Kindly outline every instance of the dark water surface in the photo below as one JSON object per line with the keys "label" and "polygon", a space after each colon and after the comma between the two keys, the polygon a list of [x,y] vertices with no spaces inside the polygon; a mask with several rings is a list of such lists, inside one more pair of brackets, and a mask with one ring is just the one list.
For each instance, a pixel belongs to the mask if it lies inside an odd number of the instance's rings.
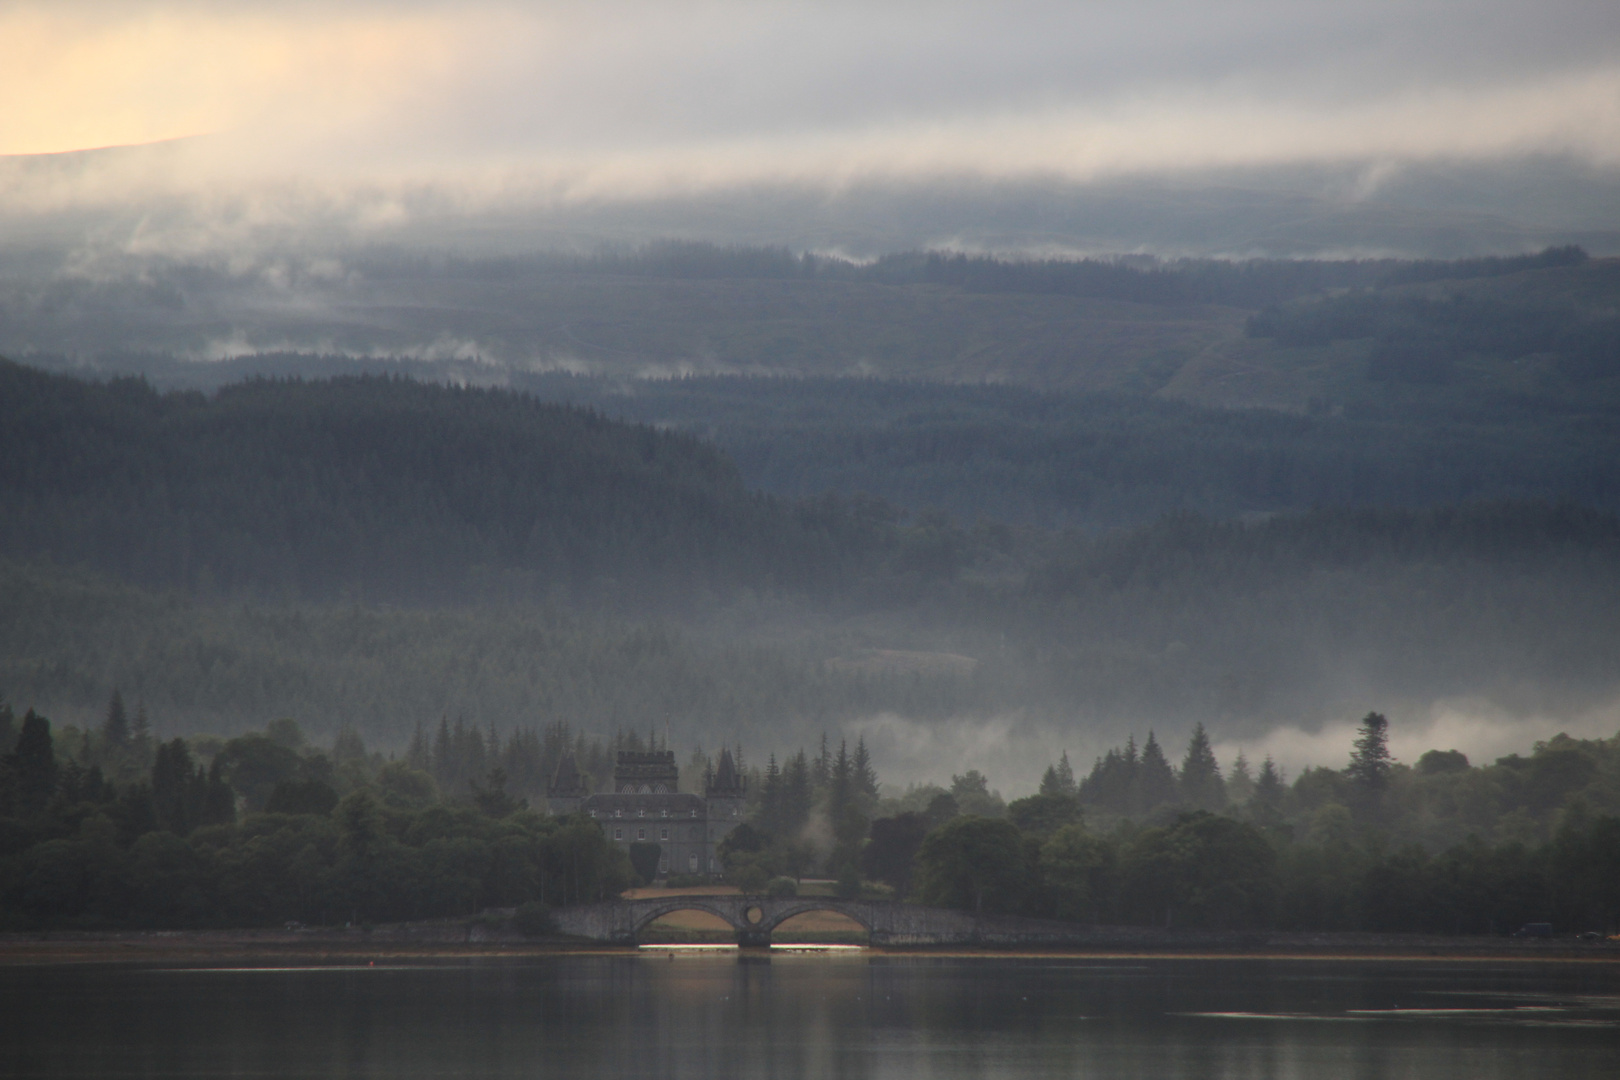
{"label": "dark water surface", "polygon": [[1103,960],[854,955],[659,954],[472,960],[413,966],[180,968],[69,966],[0,969],[0,1075],[7,1077],[835,1077],[1424,1078],[1620,1078],[1620,965],[1571,963],[1248,960]]}

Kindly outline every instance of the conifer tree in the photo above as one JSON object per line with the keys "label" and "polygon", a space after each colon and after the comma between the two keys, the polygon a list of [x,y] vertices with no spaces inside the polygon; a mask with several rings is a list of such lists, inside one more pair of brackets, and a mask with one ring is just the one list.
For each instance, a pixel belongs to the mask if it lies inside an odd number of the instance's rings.
{"label": "conifer tree", "polygon": [[1040,782],[1039,791],[1040,795],[1053,795],[1073,797],[1078,793],[1073,772],[1065,751],[1056,765],[1049,765]]}
{"label": "conifer tree", "polygon": [[874,798],[878,796],[879,785],[877,776],[871,763],[870,756],[864,744],[864,736],[859,736],[852,766],[854,787],[857,792]]}
{"label": "conifer tree", "polygon": [[829,781],[829,805],[834,817],[848,803],[852,792],[852,770],[846,740],[841,739],[838,752],[830,770]]}
{"label": "conifer tree", "polygon": [[1255,782],[1251,769],[1244,753],[1240,750],[1237,755],[1226,783],[1227,791],[1227,801],[1234,806],[1243,806],[1248,803],[1254,792]]}
{"label": "conifer tree", "polygon": [[57,788],[59,775],[49,721],[30,708],[25,715],[14,747],[3,761],[13,794],[12,810],[21,816],[42,812]]}
{"label": "conifer tree", "polygon": [[177,738],[158,747],[151,772],[151,785],[153,809],[160,827],[180,837],[188,835],[194,823],[195,774],[189,748],[183,739]]}
{"label": "conifer tree", "polygon": [[447,719],[441,715],[441,721],[434,741],[432,753],[432,775],[441,788],[448,789],[453,782],[454,750],[450,728]]}
{"label": "conifer tree", "polygon": [[783,771],[783,823],[786,834],[797,834],[808,822],[813,800],[813,789],[810,766],[804,750],[800,749],[789,761]]}
{"label": "conifer tree", "polygon": [[422,724],[418,722],[415,727],[406,755],[406,763],[410,768],[426,772],[432,770],[432,757]]}
{"label": "conifer tree", "polygon": [[1126,749],[1112,748],[1102,757],[1096,760],[1092,772],[1079,787],[1078,794],[1082,802],[1098,807],[1114,814],[1125,815],[1133,812],[1138,783],[1139,762],[1132,736],[1128,741]]}
{"label": "conifer tree", "polygon": [[758,820],[764,831],[774,837],[781,834],[782,801],[783,791],[782,776],[773,751],[770,755],[760,789],[760,802],[758,812]]}
{"label": "conifer tree", "polygon": [[1038,793],[1044,796],[1058,794],[1060,785],[1055,766],[1050,764],[1043,774],[1038,789]]}
{"label": "conifer tree", "polygon": [[1204,726],[1200,723],[1195,726],[1180,772],[1179,783],[1181,801],[1195,808],[1217,812],[1225,806],[1225,785]]}
{"label": "conifer tree", "polygon": [[831,754],[827,735],[823,732],[821,736],[819,753],[814,762],[812,772],[812,779],[815,790],[819,792],[827,789],[831,783],[832,779],[833,759]]}
{"label": "conifer tree", "polygon": [[151,741],[151,726],[143,700],[137,703],[136,713],[131,724],[131,745],[135,752],[138,760],[143,766],[149,757]]}
{"label": "conifer tree", "polygon": [[200,825],[230,824],[236,820],[236,794],[223,776],[223,761],[217,756],[208,768],[207,782]]}
{"label": "conifer tree", "polygon": [[1369,712],[1362,722],[1346,774],[1353,783],[1364,792],[1378,792],[1386,786],[1393,760],[1388,748],[1388,720],[1381,713]]}
{"label": "conifer tree", "polygon": [[1280,816],[1286,790],[1284,779],[1271,756],[1267,755],[1255,783],[1254,793],[1251,801],[1259,816]]}
{"label": "conifer tree", "polygon": [[0,700],[0,757],[10,753],[13,747],[18,734],[14,713],[9,703]]}
{"label": "conifer tree", "polygon": [[125,705],[119,691],[115,689],[109,702],[101,732],[103,745],[109,753],[115,754],[127,747],[130,737],[130,727]]}
{"label": "conifer tree", "polygon": [[1138,779],[1138,796],[1136,803],[1139,813],[1149,813],[1161,805],[1175,802],[1177,798],[1177,787],[1175,774],[1157,742],[1155,734],[1151,730],[1142,750]]}

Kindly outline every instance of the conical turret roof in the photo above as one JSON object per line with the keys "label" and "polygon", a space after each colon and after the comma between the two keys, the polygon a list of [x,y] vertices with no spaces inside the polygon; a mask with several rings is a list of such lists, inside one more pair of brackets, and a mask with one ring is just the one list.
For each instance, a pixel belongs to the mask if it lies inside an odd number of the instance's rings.
{"label": "conical turret roof", "polygon": [[738,770],[729,749],[721,749],[718,761],[712,781],[707,787],[711,795],[740,793],[744,788],[743,779]]}
{"label": "conical turret roof", "polygon": [[589,794],[588,786],[578,768],[573,753],[565,753],[560,760],[548,789],[548,795],[554,797],[582,796]]}

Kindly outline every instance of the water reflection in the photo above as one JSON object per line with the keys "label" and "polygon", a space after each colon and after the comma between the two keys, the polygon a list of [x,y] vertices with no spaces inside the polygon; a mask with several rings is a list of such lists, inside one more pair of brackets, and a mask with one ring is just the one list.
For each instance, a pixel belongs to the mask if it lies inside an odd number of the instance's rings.
{"label": "water reflection", "polygon": [[85,968],[0,969],[0,1072],[7,1076],[796,1077],[911,1077],[1420,1078],[1613,1077],[1620,1044],[1620,972],[1615,965],[1165,960],[1113,961],[649,950],[641,954],[411,965],[183,969]]}

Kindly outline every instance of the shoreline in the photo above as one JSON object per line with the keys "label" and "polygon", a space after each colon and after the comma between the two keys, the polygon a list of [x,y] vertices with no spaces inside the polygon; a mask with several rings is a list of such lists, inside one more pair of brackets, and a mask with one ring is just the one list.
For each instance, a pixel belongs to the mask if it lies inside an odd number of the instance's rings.
{"label": "shoreline", "polygon": [[[411,924],[363,929],[134,931],[60,931],[0,934],[0,967],[90,965],[213,966],[225,961],[253,965],[277,960],[279,966],[395,966],[410,962],[447,962],[483,959],[516,960],[566,956],[658,955],[663,942],[638,946],[485,932],[475,926],[449,921],[429,926]],[[1126,937],[1115,931],[1088,943],[1081,933],[1073,943],[1024,946],[924,945],[862,945],[859,951],[840,954],[868,958],[1088,959],[1469,962],[1539,962],[1620,964],[1620,942],[1581,942],[1571,939],[1524,939],[1355,933],[1200,934],[1140,930]],[[670,948],[668,954],[757,957],[812,954],[792,952],[795,943],[783,941],[775,951],[759,948],[698,950]]]}

